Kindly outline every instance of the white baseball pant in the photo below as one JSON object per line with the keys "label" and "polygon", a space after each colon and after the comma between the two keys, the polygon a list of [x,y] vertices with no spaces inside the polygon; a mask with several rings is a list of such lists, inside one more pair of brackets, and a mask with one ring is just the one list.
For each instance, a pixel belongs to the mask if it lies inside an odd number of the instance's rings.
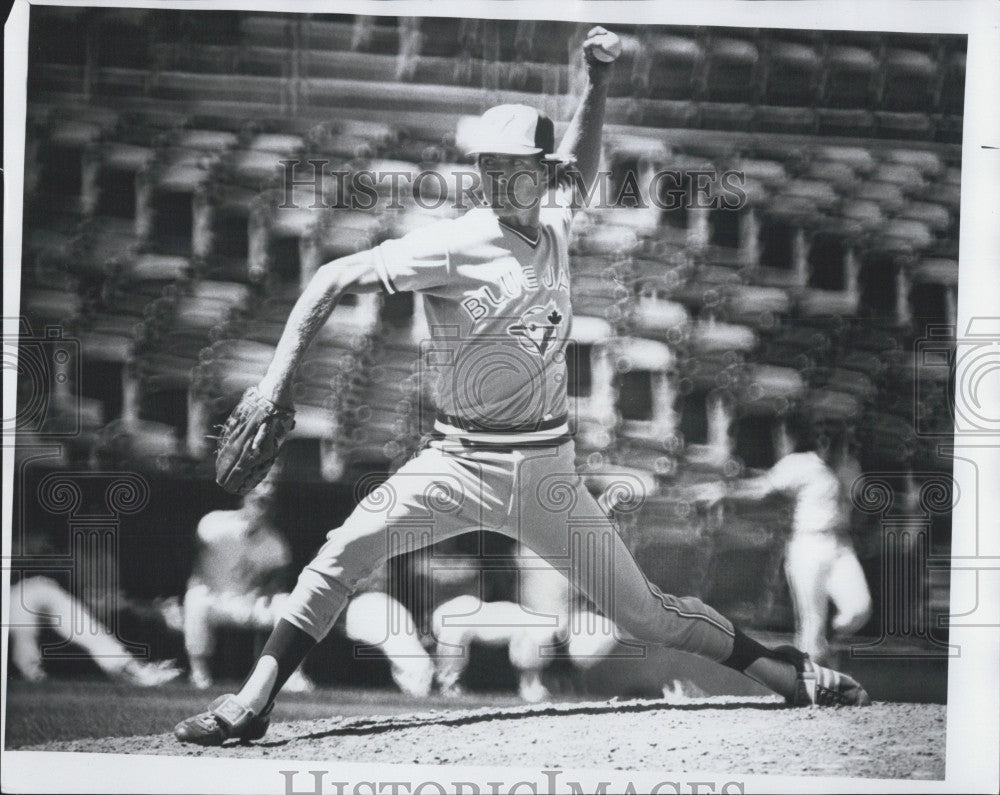
{"label": "white baseball pant", "polygon": [[696,598],[667,595],[647,580],[615,527],[585,487],[574,467],[573,441],[542,447],[476,447],[449,440],[433,441],[361,502],[342,526],[328,533],[327,542],[302,572],[282,611],[282,617],[318,641],[327,634],[360,580],[393,555],[439,542],[464,532],[483,529],[501,532],[532,549],[571,580],[571,585],[590,598],[607,617],[639,641],[681,649],[721,663],[732,652],[734,632],[731,622]]}

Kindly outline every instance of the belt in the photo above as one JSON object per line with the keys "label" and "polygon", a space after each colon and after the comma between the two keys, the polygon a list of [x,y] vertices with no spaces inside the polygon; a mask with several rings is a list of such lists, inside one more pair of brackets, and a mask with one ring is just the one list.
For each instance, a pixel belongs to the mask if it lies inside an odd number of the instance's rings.
{"label": "belt", "polygon": [[435,434],[438,438],[453,439],[464,443],[477,444],[520,445],[537,442],[550,444],[554,441],[563,441],[569,438],[568,414],[564,414],[552,418],[514,425],[491,425],[481,420],[470,420],[439,412],[435,424]]}

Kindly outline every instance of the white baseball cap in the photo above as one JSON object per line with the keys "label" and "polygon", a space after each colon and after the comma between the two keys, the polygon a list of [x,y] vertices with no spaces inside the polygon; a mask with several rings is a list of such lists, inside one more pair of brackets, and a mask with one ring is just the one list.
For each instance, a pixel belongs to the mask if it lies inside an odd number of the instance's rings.
{"label": "white baseball cap", "polygon": [[487,109],[464,133],[467,141],[466,154],[471,155],[486,153],[521,155],[539,154],[548,155],[554,150],[554,127],[551,119],[532,107],[521,104],[506,104]]}

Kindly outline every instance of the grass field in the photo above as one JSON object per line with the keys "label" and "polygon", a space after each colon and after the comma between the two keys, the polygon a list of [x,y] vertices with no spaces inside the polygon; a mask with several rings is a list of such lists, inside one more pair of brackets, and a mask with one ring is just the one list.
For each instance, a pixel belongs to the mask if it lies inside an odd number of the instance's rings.
{"label": "grass field", "polygon": [[772,697],[719,697],[687,700],[575,701],[527,707],[511,696],[473,694],[457,700],[438,697],[415,701],[390,690],[323,690],[281,698],[269,734],[259,743],[210,749],[179,745],[170,732],[175,722],[203,708],[208,700],[232,686],[199,693],[182,682],[148,692],[100,681],[55,680],[39,685],[10,681],[7,704],[7,748],[50,751],[293,759],[408,764],[437,764],[679,770],[696,768],[766,775],[773,774],[935,779],[944,777],[946,706],[877,702],[870,708],[789,709]]}
{"label": "grass field", "polygon": [[[67,740],[158,734],[171,731],[176,722],[204,709],[205,705],[218,695],[238,688],[238,682],[221,683],[206,691],[198,691],[183,682],[172,683],[155,689],[144,690],[96,678],[87,680],[51,679],[39,685],[13,679],[8,682],[6,709],[6,748],[11,749]],[[513,695],[471,694],[456,699],[433,696],[417,702],[391,690],[318,688],[311,694],[285,694],[276,706],[274,717],[275,722],[358,716],[403,714],[430,708],[472,708],[485,706],[502,707],[522,703]]]}

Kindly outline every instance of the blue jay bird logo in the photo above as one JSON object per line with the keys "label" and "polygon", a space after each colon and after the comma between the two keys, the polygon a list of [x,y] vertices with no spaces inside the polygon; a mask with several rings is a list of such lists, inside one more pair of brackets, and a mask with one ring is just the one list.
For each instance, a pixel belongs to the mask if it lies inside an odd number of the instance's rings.
{"label": "blue jay bird logo", "polygon": [[544,357],[552,342],[557,336],[557,329],[563,319],[562,315],[551,302],[547,307],[537,306],[531,307],[522,315],[519,323],[513,324],[507,328],[507,332],[512,336],[518,339],[523,347],[539,356]]}

